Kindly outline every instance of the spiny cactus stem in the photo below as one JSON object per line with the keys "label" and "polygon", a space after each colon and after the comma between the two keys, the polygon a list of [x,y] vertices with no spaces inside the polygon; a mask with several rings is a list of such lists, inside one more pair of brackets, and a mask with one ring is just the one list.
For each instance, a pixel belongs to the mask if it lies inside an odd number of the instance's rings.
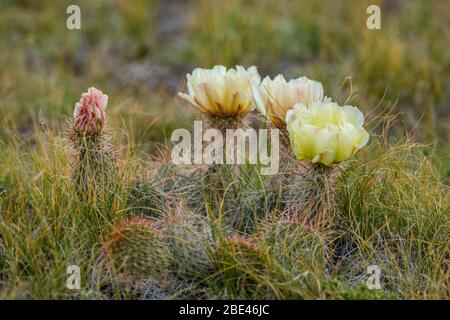
{"label": "spiny cactus stem", "polygon": [[203,128],[204,130],[212,128],[220,130],[225,138],[226,134],[226,129],[244,129],[249,128],[249,119],[248,115],[230,116],[226,117],[222,116],[215,116],[211,115],[203,114],[202,120],[203,124]]}
{"label": "spiny cactus stem", "polygon": [[319,164],[315,164],[298,161],[295,167],[289,169],[294,171],[291,178],[285,188],[285,196],[287,208],[294,215],[300,216],[297,219],[306,220],[313,225],[319,225],[326,214],[331,213],[334,206],[334,202],[335,184],[342,167],[340,164],[329,167]]}
{"label": "spiny cactus stem", "polygon": [[[226,141],[226,133],[227,129],[244,129],[250,128],[249,117],[247,114],[243,115],[223,117],[224,116],[215,116],[203,114],[202,120],[203,124],[203,130],[216,129],[220,131],[224,140],[223,141],[223,146],[225,149]],[[222,184],[226,188],[229,183],[228,179],[222,179],[228,176],[233,177],[239,174],[239,166],[222,164],[212,164],[205,167],[205,174],[209,179],[216,184]],[[224,149],[223,157],[223,159],[226,164],[226,153]]]}

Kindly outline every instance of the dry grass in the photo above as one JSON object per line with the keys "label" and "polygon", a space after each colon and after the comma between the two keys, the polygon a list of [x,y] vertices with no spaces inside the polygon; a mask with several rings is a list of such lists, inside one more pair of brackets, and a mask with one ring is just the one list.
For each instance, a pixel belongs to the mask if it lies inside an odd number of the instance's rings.
{"label": "dry grass", "polygon": [[[449,298],[450,266],[449,139],[449,46],[443,39],[449,35],[449,9],[447,1],[391,1],[382,3],[383,29],[369,32],[365,25],[367,3],[316,1],[230,1],[219,7],[214,1],[118,1],[119,9],[107,1],[80,1],[83,15],[82,32],[66,31],[64,3],[52,5],[23,0],[0,3],[0,176],[0,298],[74,298],[125,299],[228,298],[297,299]],[[327,94],[344,103],[350,89],[346,76],[352,77],[353,103],[367,112],[372,137],[370,144],[344,166],[333,184],[333,200],[318,224],[301,218],[304,209],[295,216],[286,206],[284,185],[258,174],[257,167],[243,166],[236,180],[235,170],[223,166],[212,181],[201,169],[172,166],[167,158],[166,141],[174,128],[191,128],[195,114],[173,97],[183,85],[183,75],[193,67],[217,64],[258,64],[261,74],[305,75],[323,82]],[[93,84],[110,96],[108,127],[117,150],[117,172],[105,190],[84,201],[72,182],[71,156],[63,126],[80,93]],[[159,226],[158,254],[163,254],[167,267],[142,279],[130,279],[109,268],[103,258],[105,240],[126,220],[136,216]],[[81,267],[82,291],[71,291],[66,288],[66,267],[74,263]],[[367,267],[375,263],[382,269],[382,290],[366,289]],[[151,240],[145,250],[152,253]]]}

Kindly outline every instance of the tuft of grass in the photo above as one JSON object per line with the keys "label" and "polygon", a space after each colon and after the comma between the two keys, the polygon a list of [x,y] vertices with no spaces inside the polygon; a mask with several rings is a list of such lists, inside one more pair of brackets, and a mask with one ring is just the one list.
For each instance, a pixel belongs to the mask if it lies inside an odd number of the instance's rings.
{"label": "tuft of grass", "polygon": [[[450,208],[448,188],[442,184],[439,177],[423,152],[425,147],[407,140],[399,142],[392,146],[386,146],[376,142],[367,150],[362,152],[361,157],[366,157],[367,161],[355,162],[346,169],[337,199],[340,207],[339,213],[334,222],[341,234],[338,239],[337,254],[345,257],[337,270],[341,269],[349,280],[363,273],[368,264],[378,264],[382,270],[384,286],[395,292],[402,292],[402,296],[413,298],[440,298],[448,296],[448,284],[449,280],[448,265],[450,254],[449,222]],[[364,156],[371,152],[371,157]]]}

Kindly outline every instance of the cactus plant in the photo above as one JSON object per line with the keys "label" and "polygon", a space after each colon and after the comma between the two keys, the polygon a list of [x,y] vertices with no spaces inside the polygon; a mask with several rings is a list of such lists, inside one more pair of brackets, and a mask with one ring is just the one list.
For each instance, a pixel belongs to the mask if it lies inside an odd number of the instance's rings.
{"label": "cactus plant", "polygon": [[98,90],[94,88],[90,88],[87,93],[83,93],[80,101],[76,104],[74,114],[74,120],[67,124],[67,136],[71,144],[72,154],[71,170],[72,180],[78,194],[82,200],[88,200],[94,198],[98,194],[105,195],[112,194],[114,187],[114,180],[117,176],[117,170],[116,153],[109,134],[105,131],[106,117],[106,107],[108,97]]}
{"label": "cactus plant", "polygon": [[165,243],[163,234],[158,226],[153,221],[137,217],[133,217],[124,221],[113,228],[110,235],[105,241],[103,247],[110,266],[114,273],[122,274],[125,277],[137,278],[156,277],[167,274],[171,261],[170,253]]}

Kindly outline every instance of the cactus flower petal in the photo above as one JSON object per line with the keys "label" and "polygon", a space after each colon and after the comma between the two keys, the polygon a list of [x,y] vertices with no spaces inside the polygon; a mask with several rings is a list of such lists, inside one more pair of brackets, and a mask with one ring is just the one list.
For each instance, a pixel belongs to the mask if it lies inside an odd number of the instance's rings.
{"label": "cactus flower petal", "polygon": [[277,75],[273,80],[268,77],[264,79],[259,87],[253,87],[254,97],[258,111],[267,116],[272,123],[277,127],[282,128],[286,125],[285,121],[286,113],[293,108],[295,104],[300,103],[306,106],[315,101],[324,101],[324,93],[322,84],[319,82],[311,80],[306,77],[302,77],[286,81],[283,75]]}
{"label": "cactus flower petal", "polygon": [[358,108],[351,106],[346,106],[342,107],[333,102],[325,101],[311,103],[308,107],[302,104],[297,104],[290,110],[286,114],[286,121],[293,151],[296,157],[300,160],[308,160],[314,163],[321,163],[327,166],[343,161],[349,158],[358,150],[365,146],[368,143],[369,135],[366,130],[362,127],[364,123],[364,117],[362,113]]}
{"label": "cactus flower petal", "polygon": [[215,116],[237,116],[245,114],[252,110],[254,106],[252,87],[258,86],[261,80],[256,68],[253,66],[246,69],[240,65],[227,70],[224,66],[216,66],[211,69],[204,69],[198,68],[186,76],[187,82],[188,94],[183,93],[179,93],[180,97],[199,109],[201,112]]}
{"label": "cactus flower petal", "polygon": [[74,124],[75,130],[79,133],[89,136],[99,134],[102,130],[106,121],[106,109],[108,100],[108,96],[103,94],[101,91],[93,87],[90,87],[87,92],[82,94],[79,102],[75,105],[74,114],[75,119]]}

